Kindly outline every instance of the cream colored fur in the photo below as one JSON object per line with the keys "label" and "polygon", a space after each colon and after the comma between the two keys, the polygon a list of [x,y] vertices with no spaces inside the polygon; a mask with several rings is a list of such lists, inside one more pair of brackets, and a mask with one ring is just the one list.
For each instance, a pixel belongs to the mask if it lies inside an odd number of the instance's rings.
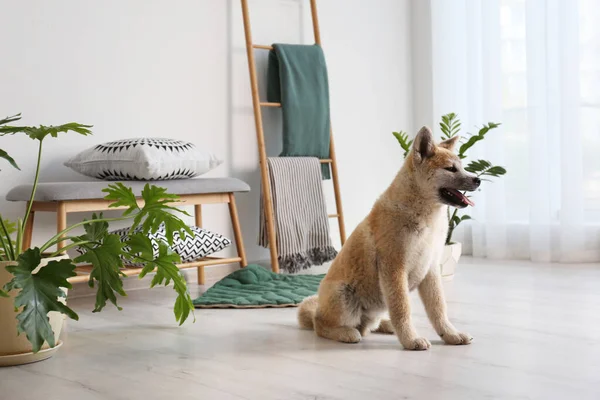
{"label": "cream colored fur", "polygon": [[[473,191],[478,185],[473,175],[465,172],[453,151],[457,138],[436,145],[430,130],[424,126],[417,135],[413,147],[403,166],[389,187],[376,202],[368,216],[357,226],[334,261],[319,288],[318,295],[305,299],[298,311],[299,326],[306,329],[314,329],[317,335],[341,342],[356,343],[369,332],[395,333],[405,349],[424,350],[430,348],[430,342],[418,334],[411,320],[410,290],[418,289],[431,323],[438,334],[448,344],[469,344],[472,339],[469,334],[459,332],[448,319],[439,269],[439,261],[448,227],[446,216],[447,207],[439,197],[440,187]],[[454,166],[458,169],[453,174],[444,168]],[[387,311],[391,320],[381,318]]]}

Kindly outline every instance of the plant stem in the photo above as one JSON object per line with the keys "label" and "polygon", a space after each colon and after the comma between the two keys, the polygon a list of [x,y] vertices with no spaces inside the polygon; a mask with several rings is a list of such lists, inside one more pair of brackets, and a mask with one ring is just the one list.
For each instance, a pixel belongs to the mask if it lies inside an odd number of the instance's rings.
{"label": "plant stem", "polygon": [[[64,236],[57,240],[56,240],[52,243],[47,243],[47,247],[45,244],[41,250],[40,248],[40,253],[43,254],[47,249],[53,245],[54,245],[60,241],[70,241],[75,242],[73,241],[80,238],[76,236]],[[64,251],[64,249],[66,246],[61,249],[56,251],[57,255]],[[52,256],[55,256],[54,252],[53,254],[52,252]]]}
{"label": "plant stem", "polygon": [[131,215],[129,216],[123,217],[109,218],[95,219],[83,221],[75,224],[58,233],[54,236],[48,241],[40,248],[40,252],[43,252],[51,246],[61,241],[66,240],[60,236],[78,227],[86,225],[91,223],[104,222],[111,222],[122,221],[134,218],[136,215]]}
{"label": "plant stem", "polygon": [[62,248],[49,255],[47,258],[55,257],[69,249],[87,244],[93,243],[97,243],[98,242],[88,241],[82,241],[80,242],[73,242],[73,243]]}
{"label": "plant stem", "polygon": [[17,241],[16,245],[15,254],[16,255],[15,260],[16,260],[21,253],[23,245],[23,234],[24,232],[22,228],[22,221],[19,217],[17,220]]}
{"label": "plant stem", "polygon": [[[450,244],[453,232],[456,226],[452,226],[452,228],[449,222],[449,227],[447,235],[445,244],[448,245]],[[458,209],[455,209],[450,218],[449,216],[449,221],[452,221],[456,215],[458,211]],[[448,208],[448,212],[449,214],[449,210]]]}
{"label": "plant stem", "polygon": [[4,233],[7,238],[8,243],[7,246],[2,238],[1,242],[2,240],[2,246],[4,247],[5,253],[8,259],[13,261],[16,260],[15,253],[11,237],[4,223],[4,219],[0,216],[0,224],[2,229]]}
{"label": "plant stem", "polygon": [[42,148],[42,140],[39,140],[39,144],[37,160],[36,171],[34,182],[30,199],[23,223],[23,226],[21,226],[20,234],[17,235],[17,254],[20,254],[22,250],[22,239],[23,241],[22,233],[25,229],[25,223],[26,225],[31,211],[37,188],[39,178],[41,162]]}
{"label": "plant stem", "polygon": [[[7,245],[1,235],[0,236],[0,246],[2,246],[4,254],[4,258],[0,256],[0,261],[11,261],[11,257],[7,249]],[[4,259],[5,258],[7,259]]]}

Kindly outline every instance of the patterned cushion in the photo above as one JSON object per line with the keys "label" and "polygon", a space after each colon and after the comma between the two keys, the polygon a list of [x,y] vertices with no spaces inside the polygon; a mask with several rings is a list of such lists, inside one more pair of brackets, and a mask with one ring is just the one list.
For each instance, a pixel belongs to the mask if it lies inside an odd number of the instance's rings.
{"label": "patterned cushion", "polygon": [[64,163],[64,165],[86,176],[112,181],[117,180],[165,180],[191,178],[201,175],[219,166],[223,162],[212,153],[200,150],[192,143],[179,140],[162,138],[135,138],[120,140],[97,145],[76,155]]}
{"label": "patterned cushion", "polygon": [[[221,235],[199,227],[192,226],[193,237],[186,233],[182,239],[178,233],[174,233],[172,250],[181,257],[181,262],[191,262],[210,255],[224,249],[230,245],[231,241],[227,238]],[[158,244],[161,240],[166,242],[166,234],[162,226],[153,234],[148,234],[153,246],[154,254],[155,258],[158,254]],[[110,234],[116,234],[124,241],[128,240],[129,227],[117,230],[111,231]],[[123,259],[124,264],[128,266],[141,266],[129,260]],[[124,250],[128,251],[127,246]]]}

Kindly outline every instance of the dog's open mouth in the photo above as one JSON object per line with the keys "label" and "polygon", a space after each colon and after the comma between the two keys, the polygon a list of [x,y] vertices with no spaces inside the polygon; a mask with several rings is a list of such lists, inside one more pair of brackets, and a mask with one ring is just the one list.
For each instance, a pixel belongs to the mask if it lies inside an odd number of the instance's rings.
{"label": "dog's open mouth", "polygon": [[455,189],[443,188],[440,191],[440,196],[444,202],[445,202],[449,205],[459,208],[463,208],[469,206],[475,206],[474,202],[467,197],[459,191]]}

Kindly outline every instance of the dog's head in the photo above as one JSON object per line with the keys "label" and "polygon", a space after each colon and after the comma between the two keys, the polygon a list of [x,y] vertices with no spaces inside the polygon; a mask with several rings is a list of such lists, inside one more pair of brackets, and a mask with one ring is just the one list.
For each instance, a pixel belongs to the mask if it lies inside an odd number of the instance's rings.
{"label": "dog's head", "polygon": [[454,149],[460,137],[456,136],[436,144],[430,128],[422,127],[413,141],[413,148],[409,155],[412,159],[416,181],[420,188],[433,198],[437,198],[442,204],[460,208],[474,205],[471,200],[461,193],[461,191],[473,191],[479,187],[481,180],[475,175],[464,170],[460,158],[455,154]]}

